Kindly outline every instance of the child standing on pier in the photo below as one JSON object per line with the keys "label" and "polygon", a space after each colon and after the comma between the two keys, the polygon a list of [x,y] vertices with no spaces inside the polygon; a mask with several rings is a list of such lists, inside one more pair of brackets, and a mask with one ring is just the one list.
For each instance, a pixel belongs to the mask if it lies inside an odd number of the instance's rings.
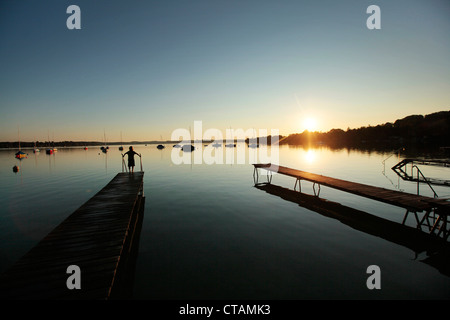
{"label": "child standing on pier", "polygon": [[137,156],[141,157],[141,154],[139,154],[134,151],[132,146],[130,146],[129,149],[129,151],[124,154],[123,153],[123,157],[126,155],[128,155],[128,164],[129,172],[134,173],[134,168],[135,164],[134,155],[139,155]]}

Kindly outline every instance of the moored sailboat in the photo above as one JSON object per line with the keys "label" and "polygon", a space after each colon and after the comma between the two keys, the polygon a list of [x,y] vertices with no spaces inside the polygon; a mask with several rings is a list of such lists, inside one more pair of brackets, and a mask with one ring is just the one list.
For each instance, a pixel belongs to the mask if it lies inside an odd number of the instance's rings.
{"label": "moored sailboat", "polygon": [[120,151],[123,151],[124,147],[123,149],[122,135],[122,131],[121,134],[121,146],[119,148]]}
{"label": "moored sailboat", "polygon": [[[165,148],[165,145],[161,144],[158,144],[157,147],[157,149],[161,150]],[[160,135],[161,141],[162,143],[163,140],[162,135]]]}
{"label": "moored sailboat", "polygon": [[102,146],[101,149],[103,153],[107,153],[109,148],[106,144],[107,144],[106,141],[106,135],[104,130],[104,142],[105,146]]}
{"label": "moored sailboat", "polygon": [[38,147],[37,149],[36,142],[35,140],[34,145],[33,152],[36,153],[40,152],[40,150]]}
{"label": "moored sailboat", "polygon": [[19,150],[16,154],[15,152],[15,157],[18,159],[22,159],[27,157],[26,153],[25,153],[21,151],[20,136],[20,130],[18,126],[18,134],[19,142],[18,140],[19,144]]}
{"label": "moored sailboat", "polygon": [[53,154],[54,150],[53,147],[50,146],[49,133],[48,134],[48,147],[46,149],[46,154],[50,155]]}

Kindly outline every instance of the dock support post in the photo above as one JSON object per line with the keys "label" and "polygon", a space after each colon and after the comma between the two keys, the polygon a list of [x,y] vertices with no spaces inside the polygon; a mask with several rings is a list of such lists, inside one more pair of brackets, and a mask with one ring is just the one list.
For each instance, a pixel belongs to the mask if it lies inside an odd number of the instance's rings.
{"label": "dock support post", "polygon": [[267,171],[268,175],[267,173],[267,178],[268,184],[270,184],[272,180],[272,172],[271,171]]}
{"label": "dock support post", "polygon": [[314,181],[313,186],[313,191],[315,196],[318,197],[319,197],[320,191],[320,184],[316,184],[318,185],[318,191],[316,195],[316,192],[315,187],[316,183]]}
{"label": "dock support post", "polygon": [[407,209],[402,222],[402,225],[404,225],[408,216],[409,212],[409,210]]}
{"label": "dock support post", "polygon": [[299,192],[301,192],[301,179],[299,178],[297,178],[294,186],[294,191],[296,191],[296,190],[297,182],[299,187]]}
{"label": "dock support post", "polygon": [[[429,219],[431,214],[431,210],[427,210],[424,215],[422,219],[419,221],[418,217],[416,212],[414,212],[417,223],[417,228],[422,231],[422,226],[428,227],[429,234],[434,234],[439,237],[442,234],[443,239],[446,240],[450,234],[450,230],[447,228],[448,224],[448,219],[446,214],[442,214],[436,213],[436,208],[433,212],[433,216],[434,222],[432,226]],[[402,224],[404,224],[408,215],[409,211],[408,209],[404,218]],[[434,232],[438,229],[437,233]]]}
{"label": "dock support post", "polygon": [[[258,179],[259,181],[259,177],[258,168],[256,167],[254,167],[253,175],[254,183],[255,185],[259,184]],[[267,170],[267,183],[270,184],[272,180],[272,172],[269,170]]]}
{"label": "dock support post", "polygon": [[[419,224],[419,229],[422,230],[421,227],[423,225],[424,225],[428,227],[428,231],[432,230],[431,229],[431,225],[429,221],[429,216],[431,211],[429,210],[427,210],[424,215],[422,219]],[[426,220],[426,225],[425,223]]]}
{"label": "dock support post", "polygon": [[438,217],[435,222],[430,232],[432,235],[436,229],[439,225],[441,218],[441,217],[439,214]]}
{"label": "dock support post", "polygon": [[439,214],[438,212],[438,217],[435,222],[430,232],[430,234],[433,234],[436,229],[438,230],[437,235],[438,237],[442,233],[443,238],[446,240],[450,232],[447,228],[447,223],[448,221],[447,214]]}
{"label": "dock support post", "polygon": [[447,228],[447,215],[443,215],[442,219],[442,223],[439,227],[439,232],[438,230],[437,236],[439,237],[442,231],[442,234],[445,239],[446,238]]}
{"label": "dock support post", "polygon": [[[413,214],[414,212],[415,219],[417,223],[416,228],[421,229],[421,222],[420,222],[416,211],[412,211]],[[408,215],[410,212],[408,208],[406,212],[403,220],[402,223],[404,225],[408,216]]]}
{"label": "dock support post", "polygon": [[253,177],[255,186],[257,183],[258,185],[258,170],[255,166],[254,168]]}

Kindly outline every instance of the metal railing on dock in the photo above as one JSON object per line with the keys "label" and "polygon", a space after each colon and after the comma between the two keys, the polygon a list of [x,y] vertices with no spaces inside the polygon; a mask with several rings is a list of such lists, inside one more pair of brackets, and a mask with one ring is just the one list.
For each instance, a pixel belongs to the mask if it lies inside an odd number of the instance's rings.
{"label": "metal railing on dock", "polygon": [[[419,193],[419,183],[426,183],[434,193],[435,197],[438,197],[435,191],[432,187],[432,185],[445,186],[450,186],[450,181],[445,179],[426,177],[421,171],[417,165],[434,166],[449,168],[450,166],[450,161],[442,159],[424,159],[406,158],[399,162],[391,168],[399,177],[406,181],[417,181],[417,189]],[[408,174],[407,165],[411,165],[411,174]],[[416,169],[417,174],[414,178],[414,169]]]}
{"label": "metal railing on dock", "polygon": [[[125,154],[121,154],[122,156],[122,172],[128,172],[127,167],[129,167],[125,164],[124,155]],[[142,159],[142,157],[139,153],[138,155],[140,159],[140,172],[143,172]]]}

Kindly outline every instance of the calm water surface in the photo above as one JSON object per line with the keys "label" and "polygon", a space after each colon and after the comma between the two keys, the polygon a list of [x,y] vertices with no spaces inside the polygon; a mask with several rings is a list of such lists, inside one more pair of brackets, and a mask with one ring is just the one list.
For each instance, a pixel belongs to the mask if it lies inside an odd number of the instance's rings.
{"label": "calm water surface", "polygon": [[[450,277],[442,273],[439,269],[424,262],[427,257],[426,252],[417,253],[407,247],[359,230],[341,222],[254,187],[253,172],[249,155],[245,153],[246,164],[174,164],[171,157],[173,149],[171,145],[160,151],[155,145],[135,145],[135,151],[142,153],[146,202],[136,270],[135,299],[411,299],[450,299]],[[111,146],[108,154],[101,153],[99,147],[81,148],[61,148],[54,155],[34,154],[29,150],[28,158],[21,161],[14,159],[15,150],[0,150],[0,272],[9,267],[57,225],[97,192],[122,170],[121,156],[117,146]],[[348,180],[415,193],[417,184],[401,181],[390,168],[400,160],[396,155],[361,151],[333,150],[327,148],[309,149],[282,146],[279,151],[279,163],[285,166]],[[404,214],[403,209],[322,187],[320,197],[396,222],[401,222]],[[367,269],[371,264],[381,267],[381,290],[369,290],[366,285]],[[293,190],[295,179],[275,174],[271,183]],[[449,168],[425,168],[426,175],[434,177],[448,177]],[[440,197],[449,197],[450,188],[434,187]],[[313,194],[312,184],[302,182],[302,192]],[[248,152],[246,145],[237,145],[235,152]],[[432,195],[431,191],[421,185],[421,194]],[[20,164],[20,171],[14,174],[12,167]]]}

